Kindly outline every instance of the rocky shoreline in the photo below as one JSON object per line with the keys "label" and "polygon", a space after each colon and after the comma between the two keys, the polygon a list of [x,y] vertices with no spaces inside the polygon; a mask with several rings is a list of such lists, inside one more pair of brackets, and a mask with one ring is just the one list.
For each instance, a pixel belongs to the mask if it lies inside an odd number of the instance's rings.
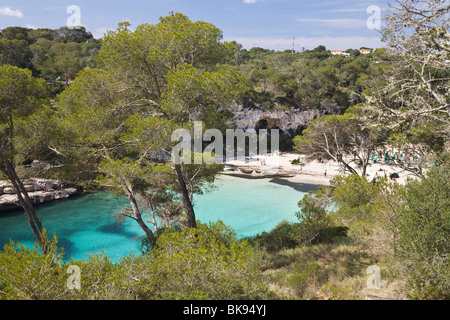
{"label": "rocky shoreline", "polygon": [[[33,204],[37,205],[56,200],[66,199],[72,196],[77,195],[82,193],[79,187],[72,184],[64,184],[57,180],[45,179],[28,179],[24,181],[24,185]],[[0,181],[0,212],[18,209],[20,209],[18,198],[15,190],[8,181]]]}

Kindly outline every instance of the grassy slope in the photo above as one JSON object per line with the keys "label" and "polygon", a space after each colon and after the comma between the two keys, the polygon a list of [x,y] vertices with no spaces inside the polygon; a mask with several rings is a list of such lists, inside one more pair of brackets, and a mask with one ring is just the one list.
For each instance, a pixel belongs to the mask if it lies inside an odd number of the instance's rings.
{"label": "grassy slope", "polygon": [[[370,299],[406,299],[403,291],[404,283],[394,271],[398,268],[393,268],[392,253],[388,245],[347,238],[345,239],[338,239],[329,244],[319,244],[308,246],[301,246],[294,249],[283,250],[276,253],[265,255],[262,269],[265,281],[269,283],[271,290],[288,299],[333,299],[344,300],[355,299],[359,300]],[[366,274],[367,268],[372,265],[378,265],[381,270],[381,289],[368,289],[367,282],[371,274]]]}

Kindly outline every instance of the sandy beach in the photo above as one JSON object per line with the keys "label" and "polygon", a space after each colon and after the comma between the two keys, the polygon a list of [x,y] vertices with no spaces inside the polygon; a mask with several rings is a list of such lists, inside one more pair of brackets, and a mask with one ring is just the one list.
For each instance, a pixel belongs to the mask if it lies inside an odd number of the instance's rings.
{"label": "sandy beach", "polygon": [[[300,155],[293,153],[282,153],[277,156],[272,154],[268,155],[253,157],[244,161],[235,160],[226,162],[226,170],[223,174],[230,174],[246,176],[259,177],[270,176],[274,174],[279,174],[281,179],[282,178],[294,183],[299,183],[328,186],[331,180],[335,177],[344,173],[340,170],[340,166],[335,161],[321,162],[317,161],[305,162],[305,166],[293,165],[292,161],[299,159]],[[399,168],[380,164],[372,164],[367,169],[367,178],[371,180],[375,177],[379,177],[388,176],[395,171],[401,177],[395,181],[400,184],[404,184],[408,177],[414,177],[411,173],[403,171]]]}

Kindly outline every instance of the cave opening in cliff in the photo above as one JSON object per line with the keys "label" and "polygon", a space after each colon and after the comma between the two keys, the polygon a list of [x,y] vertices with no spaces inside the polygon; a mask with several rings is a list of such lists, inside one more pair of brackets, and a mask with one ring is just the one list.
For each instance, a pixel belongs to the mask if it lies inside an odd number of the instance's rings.
{"label": "cave opening in cliff", "polygon": [[262,119],[258,121],[255,125],[255,130],[257,131],[267,129],[269,129],[269,124],[267,120],[266,119]]}
{"label": "cave opening in cliff", "polygon": [[267,130],[270,135],[271,131],[272,130],[280,130],[281,133],[282,131],[279,125],[279,120],[277,119],[270,119],[264,118],[259,120],[255,123],[255,131],[263,130]]}

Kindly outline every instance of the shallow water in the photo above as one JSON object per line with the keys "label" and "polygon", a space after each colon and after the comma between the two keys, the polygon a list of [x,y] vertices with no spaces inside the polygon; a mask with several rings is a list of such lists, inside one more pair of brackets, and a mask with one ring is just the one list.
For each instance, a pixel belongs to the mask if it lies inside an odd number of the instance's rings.
{"label": "shallow water", "polygon": [[[125,198],[117,198],[107,192],[95,192],[68,200],[64,200],[42,205],[37,208],[37,214],[42,220],[43,225],[51,235],[55,233],[59,240],[59,246],[64,247],[65,259],[85,259],[88,253],[100,253],[103,248],[114,262],[130,254],[140,254],[140,239],[144,234],[134,221],[129,220],[120,225],[113,216],[114,212],[129,204]],[[291,184],[285,180],[243,178],[224,175],[218,178],[212,191],[194,197],[194,206],[197,219],[204,223],[220,220],[234,229],[240,238],[253,236],[264,231],[269,231],[283,220],[296,221],[295,213],[298,209],[298,203],[307,191],[316,189],[316,186]],[[35,239],[22,211],[16,211],[8,213],[0,213],[0,245],[8,243],[10,239],[28,246],[32,246]]]}

